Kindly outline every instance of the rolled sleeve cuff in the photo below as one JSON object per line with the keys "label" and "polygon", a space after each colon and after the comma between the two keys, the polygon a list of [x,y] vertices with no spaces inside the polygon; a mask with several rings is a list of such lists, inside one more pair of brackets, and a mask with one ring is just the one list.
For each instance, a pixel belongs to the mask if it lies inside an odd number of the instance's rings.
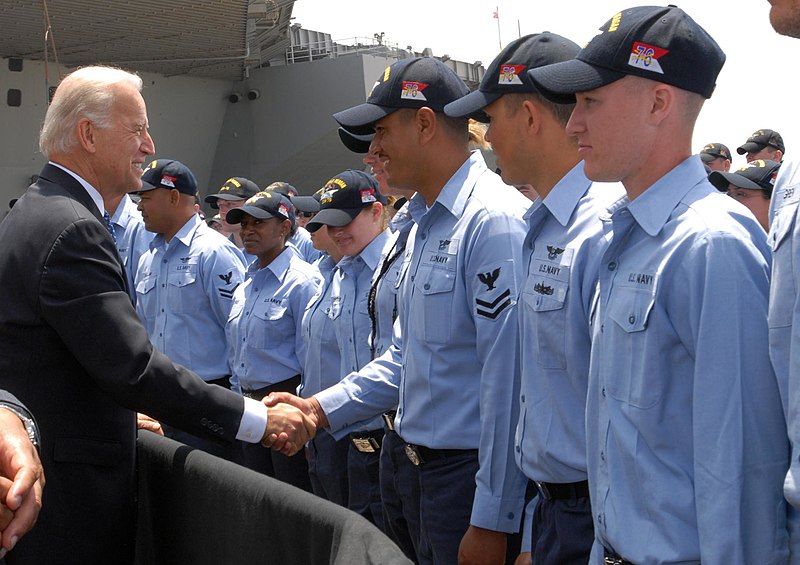
{"label": "rolled sleeve cuff", "polygon": [[476,491],[470,524],[473,526],[495,531],[509,533],[515,533],[519,531],[523,510],[524,500],[523,496],[505,499],[494,497],[489,494]]}
{"label": "rolled sleeve cuff", "polygon": [[244,397],[244,410],[238,431],[236,435],[236,439],[250,443],[260,443],[267,429],[268,409],[263,403],[250,398]]}

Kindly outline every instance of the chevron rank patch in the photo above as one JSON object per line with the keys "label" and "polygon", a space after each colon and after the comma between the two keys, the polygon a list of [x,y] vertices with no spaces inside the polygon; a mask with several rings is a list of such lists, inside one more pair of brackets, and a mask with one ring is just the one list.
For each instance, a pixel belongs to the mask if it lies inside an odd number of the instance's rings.
{"label": "chevron rank patch", "polygon": [[228,271],[227,273],[223,273],[216,275],[224,282],[225,288],[219,288],[219,293],[222,298],[228,299],[232,299],[234,293],[236,289],[239,285],[238,282],[231,287],[232,280],[234,275],[233,271]]}
{"label": "chevron rank patch", "polygon": [[503,264],[490,266],[480,270],[476,275],[473,284],[473,288],[475,296],[474,312],[476,316],[482,317],[491,320],[496,320],[516,302],[517,293],[514,278],[513,266],[508,261]]}

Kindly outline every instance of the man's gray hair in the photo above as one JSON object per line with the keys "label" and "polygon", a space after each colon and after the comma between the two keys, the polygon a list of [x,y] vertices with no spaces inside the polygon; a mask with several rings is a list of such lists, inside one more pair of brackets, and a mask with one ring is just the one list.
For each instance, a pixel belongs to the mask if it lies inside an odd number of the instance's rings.
{"label": "man's gray hair", "polygon": [[75,132],[78,122],[82,119],[86,118],[99,128],[106,128],[111,126],[111,114],[116,90],[114,86],[121,84],[128,84],[141,92],[143,85],[142,79],[138,76],[118,68],[102,66],[91,66],[78,69],[63,79],[58,87],[46,114],[40,135],[39,143],[40,151],[48,158],[55,154],[66,153],[73,149],[77,143]]}

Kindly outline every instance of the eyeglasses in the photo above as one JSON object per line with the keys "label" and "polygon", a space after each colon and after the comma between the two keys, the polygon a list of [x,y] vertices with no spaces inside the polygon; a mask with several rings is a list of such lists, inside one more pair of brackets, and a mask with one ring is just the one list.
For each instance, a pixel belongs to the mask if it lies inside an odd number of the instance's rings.
{"label": "eyeglasses", "polygon": [[300,217],[309,218],[313,217],[315,214],[314,212],[304,212],[298,211],[296,215],[296,217]]}

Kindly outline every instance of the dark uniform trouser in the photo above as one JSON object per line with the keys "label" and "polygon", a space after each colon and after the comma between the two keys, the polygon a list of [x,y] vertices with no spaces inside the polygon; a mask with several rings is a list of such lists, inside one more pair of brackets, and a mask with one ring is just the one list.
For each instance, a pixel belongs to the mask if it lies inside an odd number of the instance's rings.
{"label": "dark uniform trouser", "polygon": [[[421,532],[420,563],[432,563],[436,565],[456,565],[458,561],[458,550],[462,539],[469,527],[476,486],[475,477],[479,469],[478,450],[426,450],[421,453],[424,463],[419,466],[420,490],[420,514]],[[506,563],[513,564],[521,547],[521,532],[507,535]]]}
{"label": "dark uniform trouser", "polygon": [[584,565],[588,564],[594,537],[594,533],[587,481],[570,485],[550,485],[541,492],[534,514],[531,541],[533,563],[544,565]]}
{"label": "dark uniform trouser", "polygon": [[307,456],[310,480],[314,494],[339,505],[344,507],[348,507],[349,493],[347,463],[350,441],[346,438],[337,441],[329,432],[323,429],[319,429],[314,439],[312,439],[307,448]]}
{"label": "dark uniform trouser", "polygon": [[385,530],[387,534],[403,551],[411,559],[416,561],[420,542],[419,501],[419,468],[411,463],[405,452],[405,443],[395,431],[386,428],[380,456],[380,484],[383,509]]}
{"label": "dark uniform trouser", "polygon": [[[379,474],[380,454],[384,431],[380,429],[367,432],[357,432],[349,435],[348,465],[349,497],[348,508],[364,517],[385,532],[381,499]],[[353,438],[360,442],[361,452],[354,443]],[[374,451],[363,451],[366,445],[370,446]],[[371,443],[364,443],[369,439]]]}
{"label": "dark uniform trouser", "polygon": [[[242,443],[243,465],[253,470],[268,475],[308,492],[312,492],[307,463],[304,450],[300,450],[297,454],[289,457],[279,452],[265,448],[259,444]],[[272,392],[289,392],[295,394],[297,387],[300,383],[300,374],[284,381],[253,391],[244,391],[244,395],[259,401]]]}

